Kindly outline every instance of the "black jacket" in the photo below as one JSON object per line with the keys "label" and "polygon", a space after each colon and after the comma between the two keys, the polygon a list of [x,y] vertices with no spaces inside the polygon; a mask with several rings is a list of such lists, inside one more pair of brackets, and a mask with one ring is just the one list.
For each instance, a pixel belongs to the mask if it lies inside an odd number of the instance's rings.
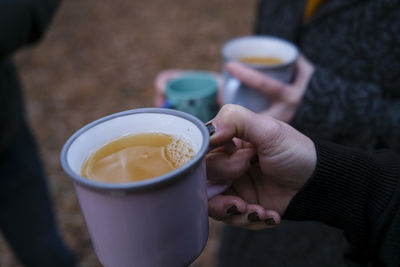
{"label": "black jacket", "polygon": [[43,35],[59,3],[59,0],[0,0],[0,153],[13,143],[13,138],[24,120],[24,113],[22,92],[17,73],[11,59],[14,53],[26,45],[32,44],[40,39]]}
{"label": "black jacket", "polygon": [[396,154],[382,151],[369,154],[362,151],[315,140],[318,157],[316,169],[313,175],[305,186],[295,195],[284,214],[284,218],[295,220],[308,220],[319,221],[343,229],[345,234],[353,249],[351,257],[353,262],[357,262],[369,266],[388,266],[396,267],[400,266],[400,161]]}
{"label": "black jacket", "polygon": [[370,150],[389,147],[400,153],[400,92],[400,2],[396,0],[326,0],[307,23],[303,23],[304,0],[260,0],[255,30],[256,34],[269,34],[279,36],[296,43],[304,55],[316,66],[316,70],[309,84],[306,92],[292,123],[297,129],[323,139],[346,145],[364,148]]}
{"label": "black jacket", "polygon": [[[291,124],[304,133],[340,144],[374,151],[379,148],[389,148],[400,154],[400,0],[325,0],[307,23],[303,19],[305,0],[259,0],[254,32],[259,35],[273,35],[292,41],[315,66],[315,70],[299,107]],[[389,156],[378,155],[376,159],[366,160],[362,152],[354,153],[344,147],[335,148],[322,142],[318,144],[320,160],[316,174],[293,201],[285,215],[286,219],[322,221],[343,230],[353,249],[346,254],[346,264],[362,265],[368,262],[377,266],[400,266],[399,173],[397,169],[399,162]],[[342,246],[342,238],[332,230],[323,228],[318,223],[293,225],[289,223],[275,229],[254,233],[249,231],[227,228],[221,247],[221,262],[227,266],[281,266],[286,262],[279,248],[296,253],[296,248],[289,249],[283,245],[295,243],[314,248],[310,255],[302,255],[295,259],[313,258],[316,253],[327,254],[325,250],[331,251],[333,256]],[[364,174],[348,165],[353,163],[361,170],[365,168],[371,172]],[[332,233],[330,243],[326,241],[326,233]],[[256,255],[257,251],[262,254],[263,250],[269,251],[262,257]],[[332,259],[330,264],[339,264],[340,260]],[[273,242],[276,249],[265,248]],[[303,266],[300,261],[295,266]],[[380,172],[386,168],[387,173]]]}
{"label": "black jacket", "polygon": [[[381,148],[389,148],[400,154],[400,2],[395,0],[326,0],[307,23],[303,22],[304,1],[282,0],[260,0],[255,30],[256,34],[267,34],[276,35],[296,43],[301,51],[316,67],[305,94],[292,122],[294,127],[313,136],[348,146],[358,147],[372,151]],[[342,229],[353,248],[352,254],[353,262],[383,266],[400,266],[400,216],[399,161],[390,156],[378,154],[374,157],[359,151],[355,152],[344,147],[335,147],[322,142],[317,145],[319,152],[319,162],[317,170],[310,182],[294,199],[284,217],[296,220],[310,220],[321,221]]]}

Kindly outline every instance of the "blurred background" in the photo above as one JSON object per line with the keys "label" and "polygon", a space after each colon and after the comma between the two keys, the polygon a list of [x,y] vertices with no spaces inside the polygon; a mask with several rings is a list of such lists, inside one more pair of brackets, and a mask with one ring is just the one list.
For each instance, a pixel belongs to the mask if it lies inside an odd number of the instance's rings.
{"label": "blurred background", "polygon": [[[220,49],[224,42],[238,36],[251,34],[256,0],[244,1],[226,0],[222,1],[214,0],[171,0],[167,1],[151,0],[140,1],[134,0],[64,0],[44,40],[37,46],[25,49],[17,55],[16,60],[25,90],[28,117],[37,139],[46,169],[60,229],[66,242],[76,252],[81,267],[90,267],[101,266],[95,255],[71,182],[63,172],[59,160],[59,153],[64,143],[71,134],[84,125],[94,120],[109,114],[129,109],[153,106],[153,80],[161,70],[169,68],[201,69],[220,72],[222,65]],[[192,266],[215,267],[215,253],[218,248],[220,223],[210,220],[210,238],[203,253]],[[4,239],[0,236],[0,267],[21,266],[13,255]]]}

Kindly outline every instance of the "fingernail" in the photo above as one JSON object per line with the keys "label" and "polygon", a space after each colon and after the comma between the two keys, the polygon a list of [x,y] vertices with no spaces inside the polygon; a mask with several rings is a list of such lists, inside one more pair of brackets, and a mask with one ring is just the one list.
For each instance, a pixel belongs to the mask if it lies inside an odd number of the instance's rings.
{"label": "fingernail", "polygon": [[247,219],[249,220],[247,221],[254,222],[259,222],[261,221],[259,217],[257,212],[251,212],[253,213],[249,213]]}
{"label": "fingernail", "polygon": [[274,219],[275,218],[269,218],[265,220],[264,219],[264,223],[268,225],[272,225],[270,226],[275,225],[276,225],[276,223]]}
{"label": "fingernail", "polygon": [[226,214],[231,215],[238,215],[242,214],[234,204],[232,207],[231,205],[231,207],[227,209]]}
{"label": "fingernail", "polygon": [[256,154],[250,159],[250,163],[251,165],[259,162],[258,154]]}
{"label": "fingernail", "polygon": [[212,122],[211,120],[209,123],[208,121],[205,125],[207,128],[209,132],[210,136],[211,136],[215,133],[216,129],[213,123]]}

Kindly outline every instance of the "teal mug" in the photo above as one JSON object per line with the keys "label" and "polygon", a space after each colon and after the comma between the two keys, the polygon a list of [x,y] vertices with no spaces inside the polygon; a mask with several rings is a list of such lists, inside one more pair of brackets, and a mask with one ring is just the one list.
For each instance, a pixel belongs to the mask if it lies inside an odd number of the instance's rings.
{"label": "teal mug", "polygon": [[172,79],[167,82],[165,94],[166,96],[166,102],[164,103],[164,107],[179,110],[190,114],[200,119],[201,121],[206,122],[214,118],[218,111],[217,99],[218,85],[217,81],[212,75],[205,72],[188,72],[182,76]]}

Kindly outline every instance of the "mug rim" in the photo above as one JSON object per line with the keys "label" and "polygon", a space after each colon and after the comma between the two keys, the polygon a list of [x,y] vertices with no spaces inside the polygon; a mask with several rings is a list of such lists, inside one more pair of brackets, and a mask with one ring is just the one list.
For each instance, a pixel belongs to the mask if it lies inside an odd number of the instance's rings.
{"label": "mug rim", "polygon": [[[63,146],[60,156],[61,165],[65,173],[75,182],[88,188],[106,191],[127,191],[151,189],[158,186],[175,181],[185,176],[181,175],[190,170],[192,166],[198,164],[203,158],[207,151],[209,143],[209,133],[204,123],[192,115],[181,111],[163,108],[138,108],[115,113],[102,117],[83,126],[71,135]],[[109,183],[96,181],[85,178],[73,171],[68,163],[67,156],[69,149],[75,140],[81,135],[90,129],[102,123],[116,118],[141,113],[152,113],[165,114],[179,117],[189,121],[195,125],[200,131],[202,135],[202,143],[200,149],[190,161],[182,166],[168,173],[152,178],[140,181],[125,183]]]}
{"label": "mug rim", "polygon": [[[222,54],[225,61],[236,61],[240,62],[245,65],[250,66],[253,68],[258,69],[277,69],[284,68],[291,65],[298,59],[299,55],[299,50],[297,46],[293,43],[284,39],[275,36],[267,35],[247,35],[249,36],[244,36],[238,37],[231,39],[224,43],[224,44],[221,49],[221,54]],[[280,64],[272,65],[263,65],[244,63],[235,58],[233,58],[226,56],[226,52],[225,52],[228,46],[232,44],[234,42],[241,40],[245,40],[248,39],[269,40],[273,40],[278,41],[284,43],[294,49],[295,55],[292,59],[286,62]]]}
{"label": "mug rim", "polygon": [[[201,98],[205,98],[213,95],[217,93],[218,89],[218,84],[214,77],[209,74],[199,73],[189,73],[173,79],[172,79],[167,82],[166,91],[165,90],[166,96],[176,95],[179,94],[179,90],[173,87],[178,84],[184,82],[192,81],[196,81],[207,82],[206,86],[202,87],[202,89],[197,91],[197,96],[195,97]],[[193,99],[193,96],[188,94],[181,94],[179,97],[186,100]]]}

